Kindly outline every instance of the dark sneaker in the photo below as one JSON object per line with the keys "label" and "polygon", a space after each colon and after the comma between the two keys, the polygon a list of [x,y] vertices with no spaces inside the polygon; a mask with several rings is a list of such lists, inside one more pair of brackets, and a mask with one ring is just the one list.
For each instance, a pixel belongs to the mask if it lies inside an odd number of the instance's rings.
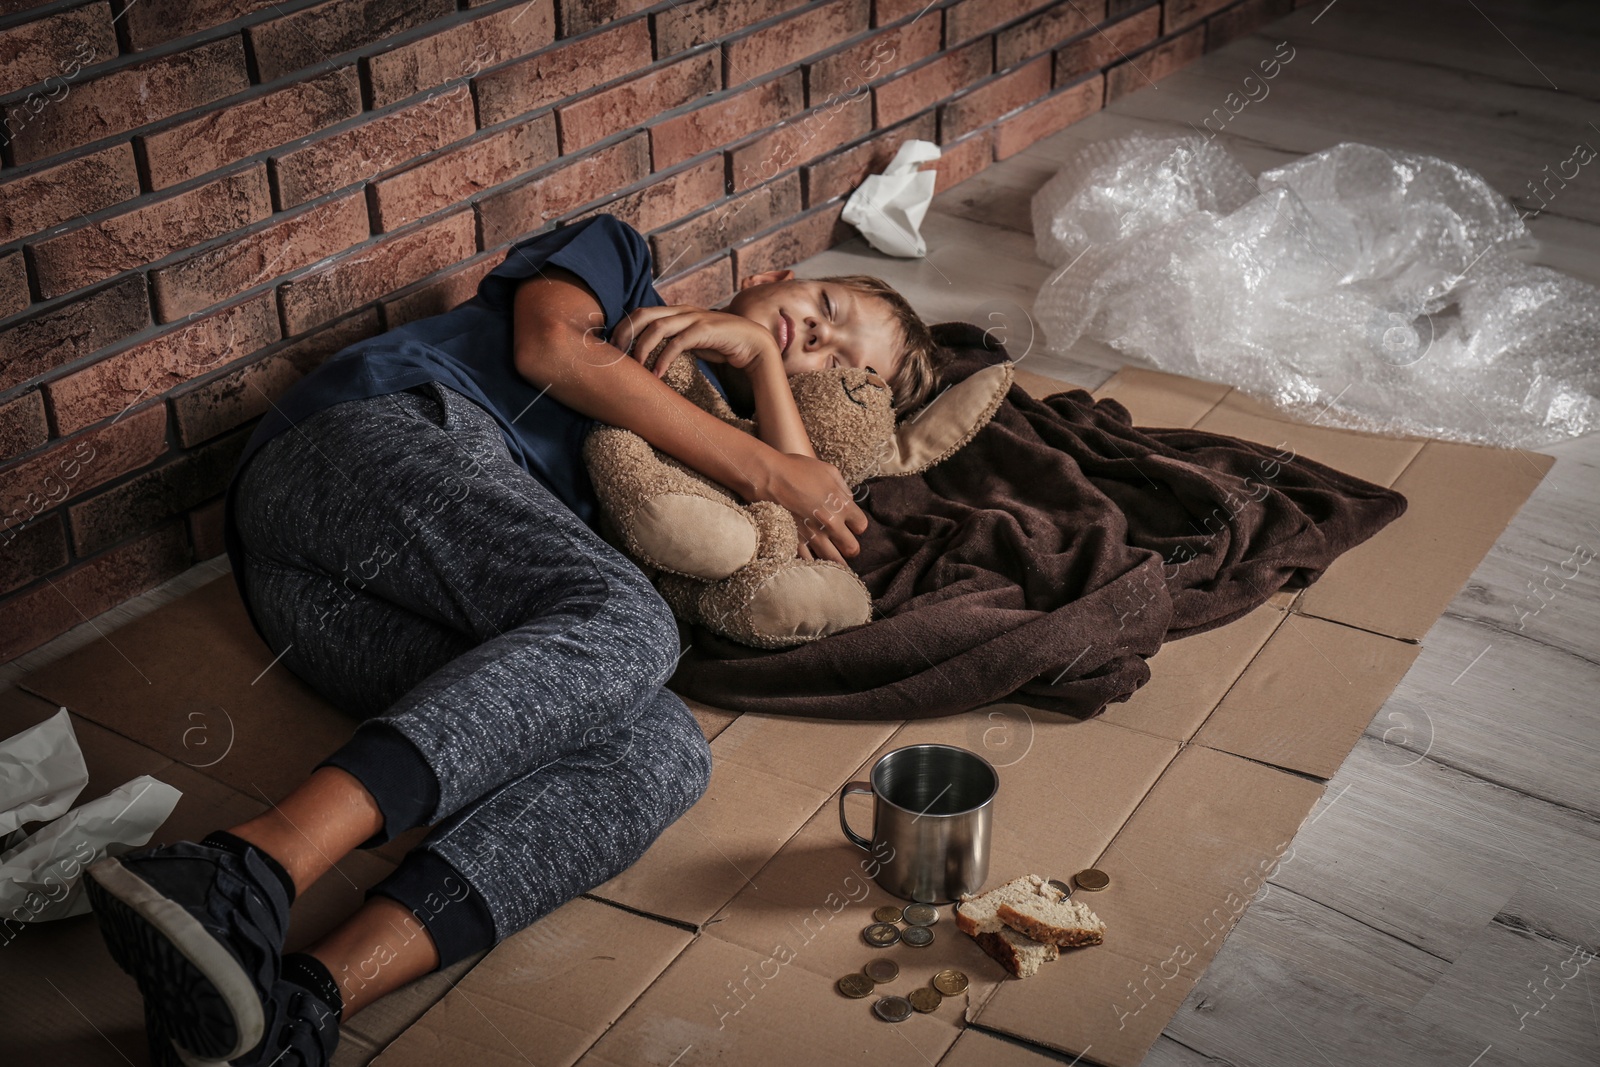
{"label": "dark sneaker", "polygon": [[277,980],[291,903],[282,883],[253,848],[241,855],[205,844],[181,842],[103,859],[87,868],[85,888],[113,961],[137,981],[148,1008],[185,1062],[228,1061],[258,1046],[266,1030],[264,1002]]}
{"label": "dark sneaker", "polygon": [[[339,1038],[340,1021],[334,1009],[315,994],[300,985],[281,979],[275,983],[267,1002],[267,1019],[262,1042],[244,1055],[229,1061],[229,1067],[323,1067],[330,1062]],[[178,1050],[185,1067],[221,1067],[210,1061],[191,1057]]]}
{"label": "dark sneaker", "polygon": [[172,1046],[161,1019],[147,1000],[144,1007],[145,1030],[150,1058],[151,1067],[185,1067]]}

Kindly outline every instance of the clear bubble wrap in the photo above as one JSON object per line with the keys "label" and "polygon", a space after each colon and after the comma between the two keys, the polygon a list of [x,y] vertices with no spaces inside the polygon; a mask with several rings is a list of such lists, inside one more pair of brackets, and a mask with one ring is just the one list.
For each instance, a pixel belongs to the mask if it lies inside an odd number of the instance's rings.
{"label": "clear bubble wrap", "polygon": [[1093,338],[1162,370],[1232,384],[1294,416],[1327,425],[1513,447],[1533,447],[1591,431],[1600,417],[1600,290],[1557,271],[1525,263],[1511,253],[1534,247],[1518,210],[1474,172],[1442,159],[1348,142],[1252,177],[1226,151],[1201,135],[1159,138],[1142,135],[1089,145],[1038,190],[1031,204],[1038,257],[1055,267],[1037,296],[1034,312],[1054,351],[1064,352],[1081,337]]}

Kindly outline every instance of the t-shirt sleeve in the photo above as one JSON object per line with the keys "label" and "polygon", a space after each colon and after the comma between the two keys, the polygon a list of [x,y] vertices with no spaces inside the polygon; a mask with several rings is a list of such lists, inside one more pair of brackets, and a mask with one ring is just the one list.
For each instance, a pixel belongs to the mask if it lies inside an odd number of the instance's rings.
{"label": "t-shirt sleeve", "polygon": [[624,315],[638,307],[659,306],[664,303],[653,287],[653,265],[647,241],[630,224],[608,213],[600,213],[575,223],[531,237],[512,246],[503,262],[480,282],[477,294],[486,306],[509,317],[516,287],[520,281],[538,275],[547,264],[562,267],[580,276],[598,297],[605,316],[605,341]]}

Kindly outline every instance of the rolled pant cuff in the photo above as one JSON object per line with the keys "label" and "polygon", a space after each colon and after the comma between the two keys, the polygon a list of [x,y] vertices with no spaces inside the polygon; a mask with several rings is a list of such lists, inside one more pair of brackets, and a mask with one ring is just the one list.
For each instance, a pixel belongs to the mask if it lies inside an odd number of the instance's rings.
{"label": "rolled pant cuff", "polygon": [[384,819],[383,827],[358,847],[371,848],[386,843],[405,831],[428,823],[437,806],[439,797],[437,776],[420,751],[397,729],[379,720],[368,720],[359,726],[349,741],[317,766],[334,766],[354,776],[372,795]]}
{"label": "rolled pant cuff", "polygon": [[439,968],[444,968],[478,951],[492,947],[496,942],[495,925],[487,903],[473,886],[447,860],[420,847],[408,853],[398,868],[368,891],[367,898],[379,893],[399,902],[415,915],[432,938],[439,955]]}

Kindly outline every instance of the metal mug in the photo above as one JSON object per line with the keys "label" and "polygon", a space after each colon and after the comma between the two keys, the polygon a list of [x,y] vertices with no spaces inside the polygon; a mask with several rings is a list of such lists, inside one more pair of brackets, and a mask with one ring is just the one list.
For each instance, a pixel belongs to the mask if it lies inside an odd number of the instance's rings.
{"label": "metal mug", "polygon": [[[875,761],[868,780],[846,783],[839,796],[840,823],[845,834],[854,844],[875,855],[888,850],[873,880],[892,895],[919,903],[950,903],[964,893],[976,893],[987,879],[992,833],[993,802],[1000,782],[995,768],[979,754],[955,746],[927,743],[892,750]],[[871,841],[854,832],[847,821],[844,802],[851,793],[868,793],[874,797],[873,831]]]}

